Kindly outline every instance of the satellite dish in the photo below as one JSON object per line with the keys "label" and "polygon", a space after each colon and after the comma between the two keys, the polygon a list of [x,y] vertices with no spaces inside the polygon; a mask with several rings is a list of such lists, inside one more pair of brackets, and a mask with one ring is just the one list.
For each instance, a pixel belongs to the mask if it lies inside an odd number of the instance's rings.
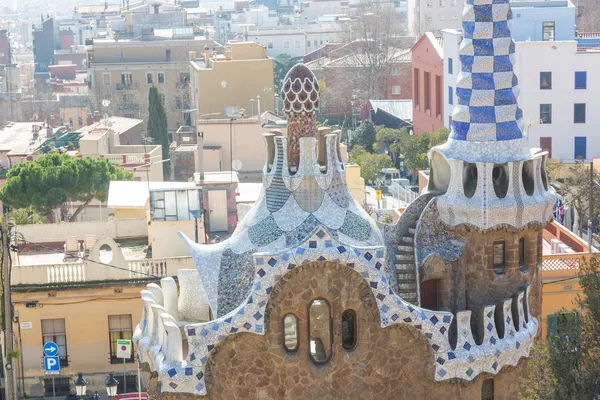
{"label": "satellite dish", "polygon": [[39,119],[39,115],[36,113],[34,114],[33,115],[33,120],[36,121]]}
{"label": "satellite dish", "polygon": [[221,86],[222,88],[226,88],[227,85],[227,81],[223,80],[222,82],[221,80]]}
{"label": "satellite dish", "polygon": [[241,160],[237,159],[236,159],[232,161],[232,169],[237,172],[239,172],[242,168],[242,164]]}
{"label": "satellite dish", "polygon": [[106,99],[102,100],[102,105],[103,107],[107,107],[110,106],[110,102],[111,104],[110,100]]}

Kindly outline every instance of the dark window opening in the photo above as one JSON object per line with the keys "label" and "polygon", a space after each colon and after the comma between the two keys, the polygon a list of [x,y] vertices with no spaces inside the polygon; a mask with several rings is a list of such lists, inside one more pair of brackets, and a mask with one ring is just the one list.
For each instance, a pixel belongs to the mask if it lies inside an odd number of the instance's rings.
{"label": "dark window opening", "polygon": [[452,58],[448,58],[448,72],[449,74],[453,74],[453,60]]}
{"label": "dark window opening", "polygon": [[329,303],[324,299],[316,299],[310,302],[308,310],[309,354],[313,363],[317,365],[324,365],[332,358],[332,348],[333,336],[331,310]]}
{"label": "dark window opening", "polygon": [[467,198],[471,198],[474,196],[477,186],[477,181],[478,177],[477,166],[475,163],[465,163],[463,166],[463,189],[464,193]]}
{"label": "dark window opening", "polygon": [[53,342],[57,345],[59,349],[58,354],[61,367],[68,367],[68,357],[66,336],[65,321],[64,317],[57,319],[45,319],[41,320],[42,339],[42,343]]}
{"label": "dark window opening", "polygon": [[540,104],[540,123],[545,124],[551,124],[552,122],[552,105],[550,104]]}
{"label": "dark window opening", "polygon": [[414,69],[414,108],[419,107],[420,103],[420,98],[419,93],[420,95],[419,78],[419,69],[415,68]]}
{"label": "dark window opening", "polygon": [[431,279],[421,283],[421,306],[426,309],[433,310],[439,310],[439,280],[435,279]]}
{"label": "dark window opening", "polygon": [[297,317],[293,314],[289,313],[284,316],[283,321],[283,345],[285,350],[289,352],[296,352],[299,346],[298,335],[298,321]]}
{"label": "dark window opening", "polygon": [[493,379],[485,379],[482,384],[481,395],[482,400],[494,400],[494,384]]}
{"label": "dark window opening", "polygon": [[425,112],[430,111],[431,113],[431,83],[430,72],[425,71],[424,74],[423,81],[424,79],[424,110]]}
{"label": "dark window opening", "polygon": [[552,72],[540,72],[540,89],[543,90],[548,90],[552,89]]}
{"label": "dark window opening", "polygon": [[543,30],[542,35],[542,41],[554,41],[555,35],[555,22],[553,21],[544,21],[542,25]]}
{"label": "dark window opening", "polygon": [[528,272],[528,265],[526,265],[525,260],[525,238],[520,238],[519,243],[519,267],[521,271],[521,272],[526,273]]}
{"label": "dark window opening", "polygon": [[534,192],[534,167],[533,162],[534,161],[530,160],[523,163],[522,172],[522,178],[523,186],[525,191],[528,196],[532,196]]}
{"label": "dark window opening", "polygon": [[586,104],[584,103],[577,103],[579,104],[574,104],[574,123],[585,123],[586,121]]}
{"label": "dark window opening", "polygon": [[342,327],[342,344],[343,348],[347,350],[351,350],[355,348],[357,343],[357,318],[355,310],[347,310],[342,313]]}
{"label": "dark window opening", "polygon": [[504,198],[507,194],[509,181],[508,174],[508,164],[495,164],[493,168],[492,175],[492,181],[495,194],[500,199]]}
{"label": "dark window opening", "polygon": [[44,396],[51,398],[55,395],[60,396],[68,396],[71,392],[71,378],[67,377],[57,377],[53,378],[44,378]]}
{"label": "dark window opening", "polygon": [[574,159],[586,159],[586,146],[587,138],[585,137],[575,137],[574,140]]}
{"label": "dark window opening", "polygon": [[127,374],[125,380],[126,378],[126,386],[127,390],[125,392],[125,381],[123,378],[123,374],[115,374],[114,377],[118,381],[117,392],[119,394],[137,392],[138,390],[137,384],[138,382],[137,375],[133,374]]}
{"label": "dark window opening", "polygon": [[493,268],[495,273],[500,275],[505,273],[505,241],[498,241],[493,243]]}

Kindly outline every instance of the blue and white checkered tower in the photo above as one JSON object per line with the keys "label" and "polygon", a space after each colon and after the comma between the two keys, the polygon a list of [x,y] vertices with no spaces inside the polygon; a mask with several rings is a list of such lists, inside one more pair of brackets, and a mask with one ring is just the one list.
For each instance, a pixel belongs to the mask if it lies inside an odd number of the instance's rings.
{"label": "blue and white checkered tower", "polygon": [[531,222],[545,223],[550,219],[554,197],[548,185],[545,169],[547,154],[539,149],[530,149],[524,131],[523,114],[517,102],[519,92],[518,81],[513,69],[515,61],[515,48],[510,29],[512,14],[508,0],[467,0],[463,13],[463,38],[459,53],[462,70],[459,75],[456,91],[458,101],[453,113],[451,131],[448,141],[443,145],[433,148],[430,154],[431,172],[429,191],[445,192],[439,199],[439,206],[442,218],[451,225],[470,224],[486,230],[500,224],[507,224],[519,228]]}

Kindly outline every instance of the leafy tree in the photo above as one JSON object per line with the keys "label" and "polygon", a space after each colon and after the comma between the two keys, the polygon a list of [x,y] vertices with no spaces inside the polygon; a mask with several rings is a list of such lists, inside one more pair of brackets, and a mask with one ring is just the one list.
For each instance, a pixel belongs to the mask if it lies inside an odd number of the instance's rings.
{"label": "leafy tree", "polygon": [[355,132],[352,141],[351,145],[354,146],[355,145],[360,146],[367,151],[372,153],[374,150],[374,145],[376,138],[376,129],[374,124],[369,120],[365,120]]}
{"label": "leafy tree", "polygon": [[302,57],[293,57],[288,54],[279,54],[274,60],[274,77],[275,81],[274,84],[278,94],[281,90],[283,81],[287,73],[293,66],[302,61]]}
{"label": "leafy tree", "polygon": [[384,154],[373,154],[368,152],[360,146],[356,145],[353,148],[350,154],[350,162],[357,164],[361,167],[361,177],[365,179],[366,182],[375,183],[381,176],[381,170],[384,168],[392,168],[393,165],[390,157]]}
{"label": "leafy tree", "polygon": [[[164,96],[160,94],[157,87],[153,85],[149,90],[149,97],[148,101],[149,105],[148,134],[152,138],[154,143],[162,146],[162,160],[166,160],[169,159],[169,143],[167,122],[167,118],[164,105]],[[163,163],[163,176],[166,181],[170,176],[170,162],[168,161]]]}
{"label": "leafy tree", "polygon": [[550,333],[548,341],[535,345],[529,364],[531,372],[520,382],[521,392],[520,399],[533,400],[593,399],[595,389],[600,380],[600,262],[597,257],[592,257],[589,262],[582,262],[578,275],[582,293],[574,303],[580,313],[568,313],[564,312],[557,315],[556,330]]}
{"label": "leafy tree", "polygon": [[446,128],[442,128],[437,131],[432,133],[425,133],[422,135],[402,135],[399,142],[397,142],[397,148],[404,158],[406,167],[411,170],[424,169],[428,168],[428,159],[427,155],[430,149],[433,147],[443,143],[447,140],[449,132]]}
{"label": "leafy tree", "polygon": [[409,136],[408,130],[405,128],[398,129],[386,128],[382,128],[377,131],[376,138],[373,148],[377,151],[386,151],[388,155],[392,158],[394,165],[397,165],[397,161],[400,155],[400,149],[399,144],[403,136]]}
{"label": "leafy tree", "polygon": [[94,199],[106,202],[110,180],[133,180],[133,175],[105,159],[83,158],[72,157],[65,154],[50,153],[42,156],[34,161],[21,163],[10,169],[7,174],[7,181],[0,191],[0,199],[8,206],[19,209],[30,208],[43,215],[48,215],[54,209],[59,207],[69,200],[82,202],[70,219],[74,220],[85,207]]}

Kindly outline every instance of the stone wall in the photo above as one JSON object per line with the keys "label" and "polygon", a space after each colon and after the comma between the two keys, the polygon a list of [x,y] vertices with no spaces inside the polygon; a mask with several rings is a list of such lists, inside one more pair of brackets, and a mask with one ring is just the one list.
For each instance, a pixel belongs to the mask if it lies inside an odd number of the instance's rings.
{"label": "stone wall", "polygon": [[[481,385],[486,376],[480,376],[472,382],[454,381],[437,384],[434,380],[434,361],[431,347],[421,333],[412,327],[400,324],[382,330],[375,300],[364,279],[356,272],[344,266],[325,262],[305,265],[288,273],[274,289],[267,306],[266,335],[262,336],[247,334],[232,336],[215,350],[208,362],[206,376],[208,399],[455,399],[481,399]],[[315,298],[326,298],[331,305],[333,320],[333,356],[325,366],[314,366],[309,357],[308,328],[308,305]],[[522,360],[517,367],[506,367],[494,379],[495,399],[516,399],[517,381],[526,364]],[[358,326],[358,344],[353,350],[343,350],[341,342],[341,315],[347,308],[357,312]],[[287,353],[283,347],[283,316],[293,312],[299,319],[299,347],[295,353]],[[166,400],[202,398],[189,395],[167,394],[157,395],[155,378],[149,390],[152,398]]]}
{"label": "stone wall", "polygon": [[[492,305],[510,297],[524,288],[525,283],[532,284],[530,300],[532,316],[539,317],[541,310],[541,280],[542,230],[531,228],[519,231],[498,230],[484,233],[466,228],[459,228],[456,232],[466,240],[463,253],[457,262],[450,262],[438,257],[433,257],[427,260],[421,269],[422,281],[440,279],[440,310],[455,312],[468,309],[473,311],[473,325],[476,325],[478,314],[486,305]],[[493,244],[499,241],[505,242],[505,266],[504,273],[496,273],[493,264]],[[519,241],[521,237],[525,239],[524,265],[519,264]]]}

